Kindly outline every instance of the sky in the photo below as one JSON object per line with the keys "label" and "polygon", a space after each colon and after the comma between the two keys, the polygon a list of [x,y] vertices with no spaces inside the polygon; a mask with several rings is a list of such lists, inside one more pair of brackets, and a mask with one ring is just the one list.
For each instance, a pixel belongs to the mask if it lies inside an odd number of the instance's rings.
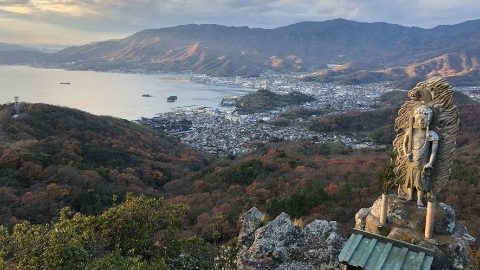
{"label": "sky", "polygon": [[474,19],[480,19],[480,0],[474,0],[156,0],[0,0],[0,42],[23,44],[55,44],[74,45],[109,39],[122,38],[144,29],[158,28],[193,23],[201,24],[210,23],[232,26],[243,26],[267,28],[273,28],[303,21],[321,21],[338,18],[342,18],[365,22],[385,22],[429,28],[442,24],[453,24]]}

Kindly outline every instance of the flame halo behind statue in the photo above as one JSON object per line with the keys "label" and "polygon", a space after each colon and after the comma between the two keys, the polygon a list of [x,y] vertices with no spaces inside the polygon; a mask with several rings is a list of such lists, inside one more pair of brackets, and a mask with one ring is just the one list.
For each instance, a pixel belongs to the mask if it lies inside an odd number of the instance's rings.
{"label": "flame halo behind statue", "polygon": [[439,136],[438,148],[431,175],[431,190],[429,195],[433,200],[446,185],[450,177],[452,164],[456,146],[456,137],[459,127],[458,107],[453,103],[453,91],[445,79],[437,77],[418,83],[413,89],[408,92],[410,99],[404,103],[398,112],[398,115],[395,121],[395,131],[397,134],[393,142],[394,149],[394,155],[393,164],[396,177],[395,181],[399,186],[399,193],[404,194],[408,194],[404,184],[406,175],[407,153],[404,152],[403,145],[405,138],[405,134],[410,130],[412,118],[415,108],[422,105],[430,107],[433,112],[433,117],[430,125],[430,129],[435,131]]}

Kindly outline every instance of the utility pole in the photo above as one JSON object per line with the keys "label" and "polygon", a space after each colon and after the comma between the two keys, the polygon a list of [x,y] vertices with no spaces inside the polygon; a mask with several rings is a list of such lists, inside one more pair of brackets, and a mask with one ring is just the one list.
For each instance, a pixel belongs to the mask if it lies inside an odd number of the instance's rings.
{"label": "utility pole", "polygon": [[14,104],[15,114],[17,117],[20,113],[20,109],[19,98],[20,97],[16,96],[14,98],[15,103]]}

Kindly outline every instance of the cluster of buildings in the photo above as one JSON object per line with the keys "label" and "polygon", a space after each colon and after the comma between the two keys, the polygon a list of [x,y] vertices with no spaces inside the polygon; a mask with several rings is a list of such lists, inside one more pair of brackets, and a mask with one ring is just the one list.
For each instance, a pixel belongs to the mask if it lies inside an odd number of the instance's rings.
{"label": "cluster of buildings", "polygon": [[315,97],[315,101],[299,105],[286,107],[267,112],[241,115],[236,112],[234,107],[215,108],[197,107],[188,107],[178,108],[174,111],[160,114],[153,118],[142,118],[139,122],[152,128],[163,131],[180,138],[181,141],[195,148],[219,155],[226,156],[230,155],[239,156],[249,153],[263,143],[279,141],[309,141],[313,143],[330,142],[340,142],[353,148],[376,147],[375,145],[362,143],[353,138],[323,134],[311,131],[301,124],[302,119],[293,119],[291,124],[284,126],[277,125],[276,120],[283,114],[292,110],[328,108],[332,113],[355,110],[359,111],[368,110],[381,94],[392,90],[388,84],[341,85],[313,82],[303,82],[286,75],[278,74],[267,74],[262,77],[256,78],[222,78],[203,76],[194,76],[193,80],[201,83],[227,86],[244,87],[267,88],[277,93],[287,93],[293,91],[298,91]]}
{"label": "cluster of buildings", "polygon": [[207,112],[191,114],[191,118],[193,123],[192,132],[183,134],[180,138],[183,142],[195,147],[215,154],[224,155],[232,155],[237,156],[242,155],[254,150],[259,143],[265,143],[273,141],[289,141],[312,140],[318,135],[308,130],[295,127],[277,127],[268,122],[274,117],[275,112],[245,115],[232,115],[231,113],[218,110],[212,110]]}
{"label": "cluster of buildings", "polygon": [[188,132],[192,130],[192,121],[187,119],[187,118],[177,114],[173,113],[166,113],[164,114],[160,114],[152,118],[143,118],[140,120],[138,122],[151,128],[156,130],[166,132],[170,134],[177,134],[185,132]]}
{"label": "cluster of buildings", "polygon": [[[276,126],[273,122],[275,118],[285,109],[261,113],[242,115],[235,114],[231,111],[225,110],[206,108],[195,108],[189,107],[184,109],[180,109],[174,112],[165,113],[153,118],[142,118],[139,122],[154,129],[163,131],[175,136],[179,137],[181,141],[195,148],[215,154],[223,156],[240,156],[248,153],[256,149],[259,145],[270,142],[289,141],[311,141],[312,143],[331,142],[340,142],[346,145],[354,148],[369,147],[375,147],[372,145],[360,143],[356,139],[345,136],[331,136],[311,131],[300,126],[294,125],[282,127]],[[181,125],[178,123],[191,123],[191,125]]]}
{"label": "cluster of buildings", "polygon": [[258,77],[212,77],[204,75],[192,75],[191,80],[197,82],[209,85],[227,86],[234,87],[260,89],[268,89],[276,93],[285,94],[293,91],[297,91],[314,97],[316,101],[304,105],[304,107],[317,108],[331,108],[337,111],[343,111],[358,110],[356,111],[368,110],[373,103],[384,93],[394,90],[390,83],[386,82],[355,85],[341,85],[337,83],[323,83],[312,81],[303,81],[298,78],[302,75],[283,73],[268,72]]}
{"label": "cluster of buildings", "polygon": [[472,99],[480,102],[480,86],[468,86],[464,87],[455,87],[455,90],[463,93],[468,96]]}

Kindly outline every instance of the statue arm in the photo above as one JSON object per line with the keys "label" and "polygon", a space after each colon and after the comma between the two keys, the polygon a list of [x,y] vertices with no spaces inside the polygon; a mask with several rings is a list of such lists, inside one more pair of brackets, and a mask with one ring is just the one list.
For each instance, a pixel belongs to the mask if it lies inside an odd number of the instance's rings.
{"label": "statue arm", "polygon": [[436,140],[432,141],[431,150],[431,152],[429,160],[425,167],[427,167],[431,168],[433,166],[434,160],[435,160],[438,148],[438,142],[439,141]]}
{"label": "statue arm", "polygon": [[437,133],[433,131],[429,131],[427,135],[427,141],[428,139],[431,143],[431,148],[429,160],[425,166],[425,168],[432,168],[434,162],[437,154],[439,141],[439,137]]}

